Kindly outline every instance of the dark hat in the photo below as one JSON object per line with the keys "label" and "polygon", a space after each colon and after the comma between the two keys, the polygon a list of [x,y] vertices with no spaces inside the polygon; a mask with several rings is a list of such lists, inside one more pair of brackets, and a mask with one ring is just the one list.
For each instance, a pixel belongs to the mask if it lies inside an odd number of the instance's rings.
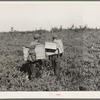
{"label": "dark hat", "polygon": [[34,39],[39,39],[40,37],[40,33],[39,35],[38,33],[34,35]]}
{"label": "dark hat", "polygon": [[53,39],[57,39],[59,37],[57,35],[53,35],[52,37]]}

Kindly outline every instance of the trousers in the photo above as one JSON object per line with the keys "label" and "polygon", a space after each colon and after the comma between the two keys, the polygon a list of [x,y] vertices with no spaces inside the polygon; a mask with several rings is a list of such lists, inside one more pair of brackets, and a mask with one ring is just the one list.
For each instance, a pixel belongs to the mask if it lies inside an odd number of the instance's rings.
{"label": "trousers", "polygon": [[51,61],[53,70],[55,75],[58,77],[60,76],[60,66],[61,60],[59,56],[57,55],[53,55],[49,57],[50,61]]}
{"label": "trousers", "polygon": [[30,71],[29,75],[29,79],[33,79],[33,78],[37,77],[38,73],[41,68],[42,64],[42,61],[40,60],[38,60],[33,62],[29,61],[28,62]]}

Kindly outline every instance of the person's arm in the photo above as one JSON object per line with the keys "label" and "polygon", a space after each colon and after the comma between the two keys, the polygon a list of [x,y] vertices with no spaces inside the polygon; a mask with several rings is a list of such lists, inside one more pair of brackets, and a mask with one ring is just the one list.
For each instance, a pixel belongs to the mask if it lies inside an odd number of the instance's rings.
{"label": "person's arm", "polygon": [[34,42],[31,42],[30,45],[23,46],[30,49],[34,49],[36,46]]}
{"label": "person's arm", "polygon": [[30,46],[23,46],[26,48],[30,48]]}

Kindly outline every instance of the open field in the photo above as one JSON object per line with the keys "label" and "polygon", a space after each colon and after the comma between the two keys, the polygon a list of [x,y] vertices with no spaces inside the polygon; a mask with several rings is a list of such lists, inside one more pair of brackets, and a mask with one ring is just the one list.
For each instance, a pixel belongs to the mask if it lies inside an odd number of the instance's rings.
{"label": "open field", "polygon": [[[77,29],[78,30],[66,29],[62,29],[62,30],[58,32],[54,32],[53,34],[57,34],[59,38],[62,38],[64,46],[64,52],[65,50],[63,57],[61,61],[61,80],[59,81],[56,80],[56,76],[49,76],[47,72],[49,71],[45,70],[44,69],[42,76],[38,78],[34,78],[34,80],[28,80],[24,77],[26,77],[26,73],[20,72],[20,68],[24,62],[23,57],[23,45],[27,45],[31,42],[33,38],[33,34],[35,34],[35,31],[32,35],[32,33],[22,33],[18,32],[17,34],[16,32],[10,33],[12,32],[6,33],[0,33],[0,85],[0,91],[98,91],[100,88],[100,61],[99,63],[100,55],[100,46],[99,48],[100,40],[100,30],[92,29],[83,30]],[[52,33],[48,32],[45,32],[41,33],[41,42],[43,43],[45,41],[51,40]]]}

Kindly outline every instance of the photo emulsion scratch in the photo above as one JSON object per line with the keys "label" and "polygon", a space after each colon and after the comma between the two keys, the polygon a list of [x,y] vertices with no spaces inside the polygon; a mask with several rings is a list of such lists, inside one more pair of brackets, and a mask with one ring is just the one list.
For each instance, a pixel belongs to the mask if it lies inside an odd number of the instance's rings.
{"label": "photo emulsion scratch", "polygon": [[[100,89],[100,21],[99,23],[100,15],[100,2],[96,3],[78,2],[36,2],[0,2],[0,85],[0,91],[46,91],[99,91]],[[63,94],[58,93],[54,94],[59,97]]]}

